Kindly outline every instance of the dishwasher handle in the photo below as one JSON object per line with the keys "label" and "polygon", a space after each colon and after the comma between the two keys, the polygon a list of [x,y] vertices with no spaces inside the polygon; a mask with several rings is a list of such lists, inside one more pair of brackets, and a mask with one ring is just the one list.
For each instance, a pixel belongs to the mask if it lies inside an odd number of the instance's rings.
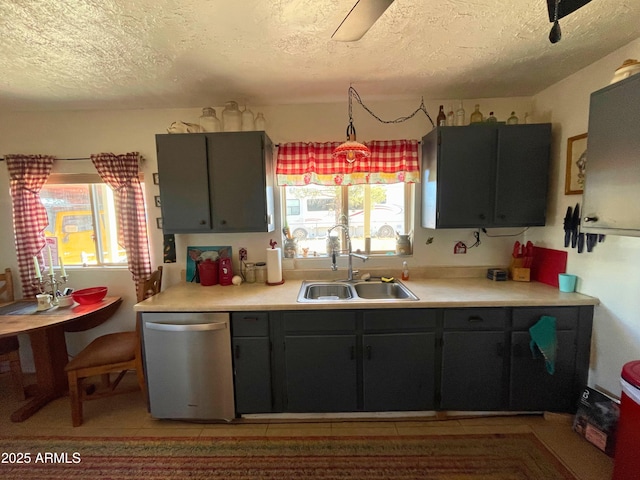
{"label": "dishwasher handle", "polygon": [[150,322],[145,322],[146,328],[152,330],[179,332],[202,331],[206,331],[223,330],[227,328],[227,322],[215,322],[195,324],[173,324]]}

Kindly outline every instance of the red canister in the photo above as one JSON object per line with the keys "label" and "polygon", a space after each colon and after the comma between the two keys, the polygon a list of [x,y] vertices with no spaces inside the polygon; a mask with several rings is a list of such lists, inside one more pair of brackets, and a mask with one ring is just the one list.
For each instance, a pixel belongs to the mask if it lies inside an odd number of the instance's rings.
{"label": "red canister", "polygon": [[206,259],[198,264],[198,268],[200,280],[200,284],[203,286],[215,285],[219,283],[219,264],[218,260],[214,261],[210,259]]}
{"label": "red canister", "polygon": [[233,273],[231,259],[229,258],[221,258],[218,260],[219,264],[219,281],[220,285],[231,285],[232,283]]}

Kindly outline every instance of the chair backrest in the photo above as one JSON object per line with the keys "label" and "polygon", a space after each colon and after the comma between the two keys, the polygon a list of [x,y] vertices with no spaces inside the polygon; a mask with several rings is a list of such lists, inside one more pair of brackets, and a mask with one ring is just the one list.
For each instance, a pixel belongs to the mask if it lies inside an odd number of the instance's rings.
{"label": "chair backrest", "polygon": [[162,277],[162,273],[163,267],[159,266],[157,270],[153,272],[149,278],[145,280],[140,281],[137,286],[137,301],[140,302],[160,292],[161,290]]}
{"label": "chair backrest", "polygon": [[11,268],[6,268],[3,274],[0,274],[0,282],[4,282],[0,287],[0,302],[10,302],[15,300],[14,295],[14,289]]}

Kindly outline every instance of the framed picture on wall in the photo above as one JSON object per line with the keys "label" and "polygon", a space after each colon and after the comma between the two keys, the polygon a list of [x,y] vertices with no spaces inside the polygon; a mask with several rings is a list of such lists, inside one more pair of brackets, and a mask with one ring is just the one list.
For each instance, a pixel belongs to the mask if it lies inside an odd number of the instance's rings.
{"label": "framed picture on wall", "polygon": [[152,176],[153,180],[153,184],[155,185],[159,185],[159,174],[157,173],[153,173]]}
{"label": "framed picture on wall", "polygon": [[565,184],[565,195],[578,194],[583,194],[585,177],[587,154],[587,133],[578,135],[568,138],[567,149],[566,171]]}
{"label": "framed picture on wall", "polygon": [[161,200],[160,196],[154,196],[154,200],[156,208],[157,207],[161,207]]}

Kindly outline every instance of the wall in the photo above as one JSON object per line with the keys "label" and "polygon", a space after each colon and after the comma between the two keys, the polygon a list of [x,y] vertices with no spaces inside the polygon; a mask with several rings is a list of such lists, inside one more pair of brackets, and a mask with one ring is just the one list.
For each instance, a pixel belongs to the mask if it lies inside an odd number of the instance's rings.
{"label": "wall", "polygon": [[[619,381],[621,368],[628,361],[640,359],[640,297],[638,293],[640,285],[640,238],[613,236],[609,235],[604,243],[598,244],[592,252],[579,254],[575,249],[564,249],[569,251],[567,271],[578,275],[577,291],[600,298],[601,303],[596,309],[594,325],[592,357],[589,383],[603,388],[616,394],[620,393]],[[640,38],[597,62],[545,90],[534,97],[535,111],[540,118],[553,123],[553,158],[547,227],[530,230],[525,236],[537,245],[563,250],[563,221],[567,207],[582,202],[582,195],[564,195],[564,181],[567,138],[587,132],[590,94],[609,84],[615,70],[628,58],[640,58]]]}

